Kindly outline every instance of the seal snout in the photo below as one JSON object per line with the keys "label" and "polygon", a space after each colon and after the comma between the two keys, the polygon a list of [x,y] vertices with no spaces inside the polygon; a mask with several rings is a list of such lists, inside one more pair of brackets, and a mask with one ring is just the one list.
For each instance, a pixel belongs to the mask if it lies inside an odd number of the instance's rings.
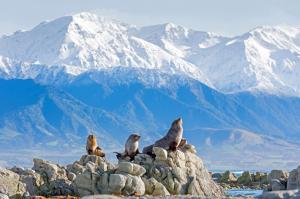
{"label": "seal snout", "polygon": [[138,141],[141,137],[140,135],[134,134],[133,136],[134,140]]}
{"label": "seal snout", "polygon": [[174,120],[173,125],[182,125],[183,123],[183,122],[182,118],[177,118],[179,119]]}

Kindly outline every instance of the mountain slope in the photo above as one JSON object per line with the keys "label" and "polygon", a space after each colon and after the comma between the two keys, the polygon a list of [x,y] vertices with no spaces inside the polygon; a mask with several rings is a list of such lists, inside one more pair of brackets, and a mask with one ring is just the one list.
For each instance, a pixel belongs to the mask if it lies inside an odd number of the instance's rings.
{"label": "mountain slope", "polygon": [[[282,160],[281,166],[287,168],[295,167],[296,163],[294,155],[287,155],[287,149],[300,150],[300,144],[293,141],[299,139],[300,129],[296,124],[300,119],[297,111],[291,112],[291,108],[300,109],[300,99],[285,99],[274,96],[254,96],[247,94],[230,96],[219,93],[198,82],[183,84],[179,87],[171,89],[167,88],[152,88],[138,82],[132,82],[128,84],[116,84],[105,81],[97,82],[87,75],[81,75],[70,84],[60,87],[41,86],[30,80],[0,80],[1,97],[3,101],[0,116],[0,140],[2,157],[7,157],[7,164],[23,164],[30,165],[32,156],[36,156],[59,160],[62,163],[76,159],[80,154],[84,153],[85,138],[91,131],[98,136],[101,145],[108,154],[108,158],[115,160],[111,151],[122,151],[124,142],[130,133],[137,132],[142,135],[141,147],[151,143],[165,133],[173,119],[180,116],[184,121],[184,137],[198,148],[200,155],[204,156],[211,169],[221,168],[220,164],[228,168],[257,168],[256,161],[249,162],[247,158],[241,158],[241,153],[235,150],[245,149],[250,157],[257,157],[256,144],[252,137],[246,136],[243,140],[238,139],[232,142],[232,129],[247,129],[253,136],[263,140],[259,144],[261,150],[268,150],[268,153],[260,153],[259,159],[266,169],[281,164],[272,165],[272,157],[276,157],[277,161]],[[232,154],[230,161],[221,154]],[[14,158],[24,153],[26,158]],[[58,154],[64,150],[63,160]],[[214,134],[218,129],[222,129],[222,133]],[[207,144],[207,139],[211,139],[211,145]],[[248,100],[257,105],[253,106]],[[283,139],[283,144],[278,144]],[[277,115],[273,113],[281,113]]]}
{"label": "mountain slope", "polygon": [[284,27],[270,27],[266,26],[257,28],[243,35],[233,38],[229,41],[224,42],[202,51],[189,58],[191,62],[199,66],[202,71],[211,78],[208,78],[216,88],[224,92],[235,92],[256,90],[281,95],[294,95],[299,96],[300,80],[299,82],[300,72],[300,28]]}
{"label": "mountain slope", "polygon": [[199,68],[188,62],[165,51],[158,46],[148,42],[129,33],[134,27],[115,21],[106,20],[90,13],[81,13],[76,15],[63,17],[49,22],[45,22],[39,25],[30,31],[18,32],[11,36],[3,37],[0,41],[0,55],[18,61],[51,66],[56,65],[66,65],[66,72],[75,75],[81,74],[83,72],[93,70],[97,70],[120,66],[125,67],[129,67],[155,69],[165,73],[180,73],[208,83],[207,79],[203,76]]}
{"label": "mountain slope", "polygon": [[48,22],[42,23],[31,30],[20,32],[0,38],[0,158],[0,164],[31,164],[32,156],[40,156],[55,160],[61,163],[69,162],[84,152],[85,137],[90,133],[95,133],[112,160],[112,151],[122,151],[124,142],[130,133],[137,132],[142,135],[142,147],[160,137],[167,131],[172,120],[181,116],[184,121],[184,136],[197,147],[200,155],[204,156],[210,168],[258,168],[272,168],[276,167],[293,168],[298,164],[295,155],[289,151],[300,152],[300,132],[299,63],[299,28],[285,27],[260,27],[235,38],[227,38],[212,33],[192,30],[173,24],[166,24],[143,27],[136,27],[116,21],[104,19],[90,13],[82,13],[71,16],[67,16]]}

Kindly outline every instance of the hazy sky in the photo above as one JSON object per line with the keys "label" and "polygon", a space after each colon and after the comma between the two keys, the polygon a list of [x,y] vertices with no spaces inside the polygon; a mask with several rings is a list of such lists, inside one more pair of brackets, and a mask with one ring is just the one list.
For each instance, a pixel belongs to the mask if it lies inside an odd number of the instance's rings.
{"label": "hazy sky", "polygon": [[129,23],[139,25],[144,25],[171,22],[195,29],[215,32],[226,35],[235,35],[243,33],[257,26],[264,25],[292,25],[300,27],[300,0],[203,0],[0,0],[0,35],[5,34],[9,34],[20,29],[29,29],[43,21],[53,19],[65,15],[72,14],[84,11],[88,11]]}

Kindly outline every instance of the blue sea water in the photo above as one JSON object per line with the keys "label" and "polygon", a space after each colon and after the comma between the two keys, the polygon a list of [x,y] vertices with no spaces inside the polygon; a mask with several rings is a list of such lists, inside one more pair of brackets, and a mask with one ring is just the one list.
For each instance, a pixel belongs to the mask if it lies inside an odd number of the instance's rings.
{"label": "blue sea water", "polygon": [[238,196],[248,196],[257,197],[261,195],[262,195],[263,191],[264,190],[248,189],[230,189],[225,191],[227,195],[235,197]]}

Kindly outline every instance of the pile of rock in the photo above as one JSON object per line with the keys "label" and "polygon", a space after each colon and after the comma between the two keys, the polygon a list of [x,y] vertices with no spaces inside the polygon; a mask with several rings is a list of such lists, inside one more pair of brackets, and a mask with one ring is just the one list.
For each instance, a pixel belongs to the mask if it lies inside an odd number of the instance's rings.
{"label": "pile of rock", "polygon": [[287,183],[289,175],[290,174],[286,171],[280,170],[273,170],[269,173],[268,178],[269,185],[268,190],[269,191],[273,191],[286,190],[287,188]]}
{"label": "pile of rock", "polygon": [[292,170],[289,174],[288,180],[287,183],[287,189],[290,190],[296,189],[300,189],[300,166],[296,169]]}
{"label": "pile of rock", "polygon": [[7,196],[14,198],[20,197],[23,196],[26,191],[25,185],[20,181],[20,176],[17,174],[9,170],[2,168],[0,168],[0,193],[2,198],[4,198]]}
{"label": "pile of rock", "polygon": [[193,146],[187,146],[180,150],[172,151],[168,151],[162,148],[153,147],[153,157],[146,154],[138,154],[132,162],[125,160],[120,160],[117,165],[110,164],[105,158],[93,155],[83,155],[80,160],[64,167],[44,160],[34,159],[34,165],[32,169],[24,169],[15,167],[10,170],[4,169],[0,170],[0,192],[12,197],[17,196],[28,196],[32,195],[53,196],[64,195],[83,196],[99,194],[108,194],[132,196],[150,195],[155,196],[182,195],[186,194],[210,197],[220,197],[224,195],[223,189],[214,182],[208,172],[205,168],[201,159],[197,157]]}
{"label": "pile of rock", "polygon": [[98,156],[84,155],[80,160],[72,164],[67,166],[68,170],[76,176],[73,184],[76,188],[77,193],[81,196],[100,194],[106,194],[129,195],[144,195],[145,191],[145,186],[141,178],[141,176],[145,174],[146,170],[142,166],[129,162],[120,162],[116,167],[111,164],[104,159]]}
{"label": "pile of rock", "polygon": [[289,173],[287,171],[279,170],[272,170],[268,177],[269,184],[268,191],[290,190],[296,189],[300,189],[300,165],[298,168],[293,170]]}
{"label": "pile of rock", "polygon": [[289,173],[287,171],[279,170],[272,170],[268,176],[269,185],[268,188],[263,194],[262,198],[300,198],[300,165],[298,168],[293,170]]}
{"label": "pile of rock", "polygon": [[215,183],[208,172],[205,168],[201,159],[195,154],[195,150],[193,146],[186,146],[183,150],[169,151],[169,152],[162,148],[154,147],[153,152],[155,155],[155,159],[148,155],[142,154],[137,155],[134,161],[135,163],[143,166],[146,170],[143,180],[146,186],[146,193],[152,195],[170,195],[186,194],[202,196],[219,197],[223,195],[223,189]]}
{"label": "pile of rock", "polygon": [[220,183],[221,186],[226,189],[232,189],[249,188],[258,189],[263,188],[268,184],[267,177],[267,173],[260,172],[252,173],[248,171],[243,172],[242,175],[238,177],[233,173],[229,171],[227,171],[222,174],[219,173],[213,174],[213,178],[214,178],[216,182]]}

